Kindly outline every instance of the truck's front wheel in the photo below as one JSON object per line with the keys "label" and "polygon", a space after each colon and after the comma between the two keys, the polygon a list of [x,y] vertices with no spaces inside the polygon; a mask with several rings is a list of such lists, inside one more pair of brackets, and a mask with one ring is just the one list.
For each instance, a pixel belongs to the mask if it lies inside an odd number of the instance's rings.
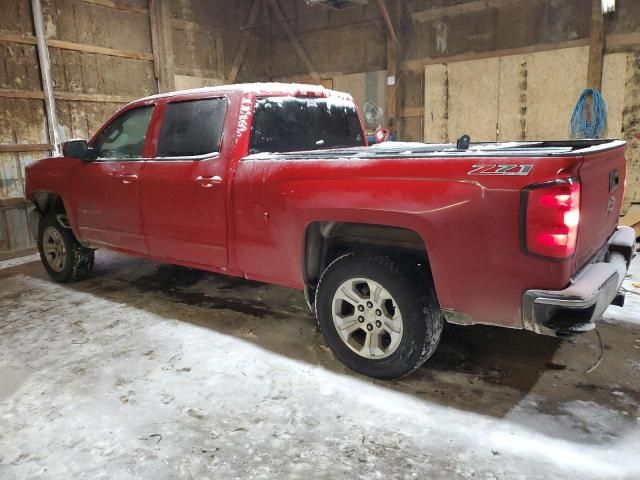
{"label": "truck's front wheel", "polygon": [[49,276],[56,282],[63,283],[76,281],[87,276],[92,268],[94,260],[94,251],[84,247],[79,243],[70,229],[62,226],[55,212],[49,212],[39,220],[37,243],[43,265]]}
{"label": "truck's front wheel", "polygon": [[383,379],[397,378],[413,372],[433,354],[439,342],[443,324],[442,314],[434,291],[427,278],[414,268],[403,268],[388,257],[348,254],[333,261],[326,269],[322,275],[317,288],[315,305],[317,318],[326,341],[336,356],[351,369],[368,376]]}

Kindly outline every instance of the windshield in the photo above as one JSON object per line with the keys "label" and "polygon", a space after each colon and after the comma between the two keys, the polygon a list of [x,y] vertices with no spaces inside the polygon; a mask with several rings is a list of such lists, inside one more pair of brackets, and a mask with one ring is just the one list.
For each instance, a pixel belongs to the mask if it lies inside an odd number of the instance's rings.
{"label": "windshield", "polygon": [[360,122],[355,106],[352,102],[335,98],[317,98],[281,96],[257,98],[252,126],[249,153],[272,152],[286,152],[332,148],[364,146],[364,139]]}

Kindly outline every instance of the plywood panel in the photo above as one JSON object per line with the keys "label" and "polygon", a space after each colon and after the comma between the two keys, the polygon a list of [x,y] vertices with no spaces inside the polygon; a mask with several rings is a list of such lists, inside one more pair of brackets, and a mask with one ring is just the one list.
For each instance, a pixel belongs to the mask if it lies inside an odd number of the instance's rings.
{"label": "plywood panel", "polygon": [[500,113],[499,118],[500,140],[531,140],[564,139],[569,137],[569,122],[578,97],[586,86],[586,75],[588,60],[588,47],[577,47],[528,54],[507,56],[500,59]]}
{"label": "plywood panel", "polygon": [[526,117],[527,123],[526,140],[559,139],[566,139],[569,135],[569,124],[573,110],[580,94],[586,86],[588,58],[588,47],[578,47],[565,49],[534,53],[526,56],[528,73],[527,80],[527,110]]}
{"label": "plywood panel", "polygon": [[427,66],[425,72],[425,139],[431,142],[445,142],[454,141],[464,134],[470,135],[473,141],[495,141],[498,115],[498,84],[499,74],[497,57],[456,63]]}
{"label": "plywood panel", "polygon": [[623,138],[627,140],[627,148],[626,152],[627,164],[627,185],[623,210],[625,211],[633,201],[635,203],[640,203],[640,53],[635,52],[628,55],[625,82],[624,107],[622,125],[622,132]]}
{"label": "plywood panel", "polygon": [[498,125],[499,132],[497,140],[504,141],[525,140],[527,136],[527,122],[528,86],[529,70],[526,56],[518,55],[513,55],[500,58],[499,64],[500,86]]}
{"label": "plywood panel", "polygon": [[220,35],[189,30],[174,29],[172,29],[173,48],[176,53],[174,59],[176,69],[181,70],[196,69],[213,72],[217,73],[221,79],[224,75],[224,61],[222,39]]}
{"label": "plywood panel", "polygon": [[446,64],[436,64],[425,67],[425,78],[424,137],[426,142],[436,143],[449,142],[448,123],[449,86],[448,73],[448,68]]}
{"label": "plywood panel", "polygon": [[453,141],[464,134],[470,135],[473,141],[495,141],[498,116],[498,67],[499,59],[495,58],[482,59],[449,64],[448,86],[449,90],[449,128],[450,140]]}
{"label": "plywood panel", "polygon": [[622,134],[622,117],[625,98],[625,83],[628,53],[605,54],[603,66],[602,94],[607,106],[607,125],[606,136],[610,138],[621,138]]}
{"label": "plywood panel", "polygon": [[425,72],[425,138],[429,141],[453,141],[464,133],[468,133],[474,141],[560,139],[569,137],[568,126],[575,103],[585,86],[588,55],[588,47],[577,47],[549,51],[427,66]]}

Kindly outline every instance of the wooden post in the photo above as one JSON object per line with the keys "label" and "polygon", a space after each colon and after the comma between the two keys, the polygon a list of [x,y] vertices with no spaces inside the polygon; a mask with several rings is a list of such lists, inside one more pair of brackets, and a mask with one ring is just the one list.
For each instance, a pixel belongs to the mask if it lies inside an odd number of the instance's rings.
{"label": "wooden post", "polygon": [[316,83],[320,84],[321,80],[320,76],[298,39],[293,33],[277,1],[278,0],[268,0],[271,6],[276,18],[280,23],[288,38],[294,50],[300,59],[307,68],[311,76]]}
{"label": "wooden post", "polygon": [[591,31],[589,50],[588,70],[587,77],[587,87],[600,90],[602,81],[604,44],[604,17],[601,10],[601,0],[592,0]]}
{"label": "wooden post", "polygon": [[154,73],[157,79],[158,91],[159,93],[175,90],[175,73],[174,56],[172,38],[170,9],[168,0],[149,0],[149,10],[154,66]]}
{"label": "wooden post", "polygon": [[257,20],[261,5],[260,0],[255,0],[250,11],[246,26],[243,32],[237,52],[229,74],[228,74],[227,79],[229,83],[235,83],[239,71],[244,60],[251,34],[249,29],[253,27]]}
{"label": "wooden post", "polygon": [[48,47],[45,32],[41,4],[40,0],[32,0],[32,8],[33,20],[35,28],[37,49],[44,95],[45,108],[47,116],[48,132],[49,142],[52,146],[53,155],[58,155],[61,153],[60,144],[61,142],[58,127],[58,122],[54,94]]}
{"label": "wooden post", "polygon": [[[384,0],[378,0],[378,5],[387,27],[386,43],[387,53],[387,96],[386,109],[387,125],[391,133],[397,133],[398,125],[398,107],[399,99],[397,94],[400,77],[400,64],[401,48],[394,24],[393,20],[388,10]],[[402,7],[402,2],[397,2],[398,17],[399,19]]]}

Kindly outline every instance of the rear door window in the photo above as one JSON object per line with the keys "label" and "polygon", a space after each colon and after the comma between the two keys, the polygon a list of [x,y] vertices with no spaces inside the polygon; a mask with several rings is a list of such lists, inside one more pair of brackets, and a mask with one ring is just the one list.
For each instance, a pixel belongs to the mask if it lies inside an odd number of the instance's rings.
{"label": "rear door window", "polygon": [[257,98],[251,132],[249,153],[272,152],[283,152],[359,146],[365,145],[360,121],[355,106],[352,102],[340,99],[281,96]]}
{"label": "rear door window", "polygon": [[182,157],[199,156],[219,151],[227,105],[226,98],[211,98],[168,103],[160,131],[156,157]]}

